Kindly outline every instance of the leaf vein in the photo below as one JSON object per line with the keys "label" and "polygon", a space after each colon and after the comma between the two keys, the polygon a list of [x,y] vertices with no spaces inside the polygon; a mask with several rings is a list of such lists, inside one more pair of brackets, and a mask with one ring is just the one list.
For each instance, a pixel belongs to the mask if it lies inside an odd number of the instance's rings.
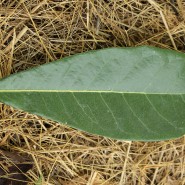
{"label": "leaf vein", "polygon": [[117,127],[117,129],[118,129],[123,132],[129,134],[129,132],[127,132],[121,128],[120,127],[115,115],[114,114],[112,110],[106,102],[101,93],[99,93],[100,96],[103,102],[110,112]]}
{"label": "leaf vein", "polygon": [[123,93],[122,96],[128,106],[130,110],[133,114],[139,121],[142,125],[148,132],[155,133],[154,131],[153,131],[149,128],[147,126],[137,115],[136,113],[130,105],[126,99]]}
{"label": "leaf vein", "polygon": [[167,121],[170,125],[176,129],[176,127],[166,118],[161,114],[150,100],[148,96],[145,94],[145,96],[147,100],[152,107],[155,111],[163,120]]}

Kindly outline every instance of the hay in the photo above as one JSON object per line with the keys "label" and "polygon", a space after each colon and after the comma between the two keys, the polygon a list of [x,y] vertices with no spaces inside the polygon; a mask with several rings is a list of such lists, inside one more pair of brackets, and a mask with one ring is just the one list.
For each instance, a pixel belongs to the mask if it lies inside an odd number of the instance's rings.
{"label": "hay", "polygon": [[[128,46],[149,45],[172,49],[184,52],[185,36],[185,2],[181,0],[173,1],[147,0],[44,0],[0,0],[0,77],[4,77],[10,74],[40,65],[60,58],[89,50],[117,46]],[[118,141],[88,134],[42,118],[19,111],[0,103],[0,145],[1,149],[19,152],[21,154],[29,154],[32,158],[34,162],[34,168],[28,172],[30,184],[36,183],[52,185],[98,185],[102,184],[107,185],[143,185],[147,184],[156,185],[178,185],[185,184],[185,137],[169,141],[144,143],[146,142],[130,142]]]}

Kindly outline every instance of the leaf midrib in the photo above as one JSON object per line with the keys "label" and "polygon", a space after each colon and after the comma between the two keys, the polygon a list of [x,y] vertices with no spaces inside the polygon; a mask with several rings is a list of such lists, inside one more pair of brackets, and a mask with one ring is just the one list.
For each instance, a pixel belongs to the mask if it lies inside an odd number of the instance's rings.
{"label": "leaf midrib", "polygon": [[5,91],[5,93],[10,92],[14,93],[19,92],[40,92],[38,93],[43,92],[41,93],[48,92],[52,92],[50,93],[54,92],[69,93],[117,93],[124,94],[122,93],[127,94],[135,94],[152,95],[185,95],[185,93],[161,93],[155,92],[157,93],[153,92],[155,93],[147,92],[136,92],[120,91],[114,91],[108,90],[110,91],[100,90],[96,90],[98,91],[92,90],[93,91],[89,90],[0,90],[0,93],[4,93]]}

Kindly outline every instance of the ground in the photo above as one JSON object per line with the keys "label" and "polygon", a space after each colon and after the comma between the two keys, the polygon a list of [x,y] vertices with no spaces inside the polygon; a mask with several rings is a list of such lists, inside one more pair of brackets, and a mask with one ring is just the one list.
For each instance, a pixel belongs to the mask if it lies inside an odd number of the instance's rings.
{"label": "ground", "polygon": [[[0,0],[0,78],[46,63],[50,62],[63,57],[90,50],[111,47],[124,47],[144,45],[149,45],[176,50],[181,52],[185,52],[185,0],[171,0],[166,1],[156,0],[40,0]],[[14,109],[4,104],[0,104],[0,143],[1,155],[5,156],[0,161],[4,160],[3,167],[12,166],[17,159],[19,162],[29,159],[33,166],[27,173],[27,177],[28,184],[67,185],[98,185],[102,184],[107,185],[143,185],[147,184],[154,185],[180,185],[185,184],[185,137],[167,141],[153,142],[119,141],[85,133],[22,111]],[[17,155],[25,157],[19,161]]]}

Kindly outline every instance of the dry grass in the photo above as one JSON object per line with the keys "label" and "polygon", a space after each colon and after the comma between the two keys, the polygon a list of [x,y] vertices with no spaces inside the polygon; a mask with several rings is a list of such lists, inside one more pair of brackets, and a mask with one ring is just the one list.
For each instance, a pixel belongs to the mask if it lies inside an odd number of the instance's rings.
{"label": "dry grass", "polygon": [[[10,74],[52,61],[67,56],[89,50],[115,46],[127,46],[150,45],[177,50],[185,52],[185,0],[167,0],[163,1],[159,0],[0,0],[0,77],[4,77]],[[102,137],[90,135],[42,118],[23,112],[16,110],[6,105],[0,104],[0,145],[1,149],[20,152],[22,154],[28,154],[34,159],[34,168],[28,172],[30,184],[34,184],[41,177],[43,182],[37,184],[60,185],[125,185],[143,185],[147,184],[154,185],[180,185],[185,184],[185,137],[169,141],[144,143],[146,142],[129,142],[112,140]]]}

